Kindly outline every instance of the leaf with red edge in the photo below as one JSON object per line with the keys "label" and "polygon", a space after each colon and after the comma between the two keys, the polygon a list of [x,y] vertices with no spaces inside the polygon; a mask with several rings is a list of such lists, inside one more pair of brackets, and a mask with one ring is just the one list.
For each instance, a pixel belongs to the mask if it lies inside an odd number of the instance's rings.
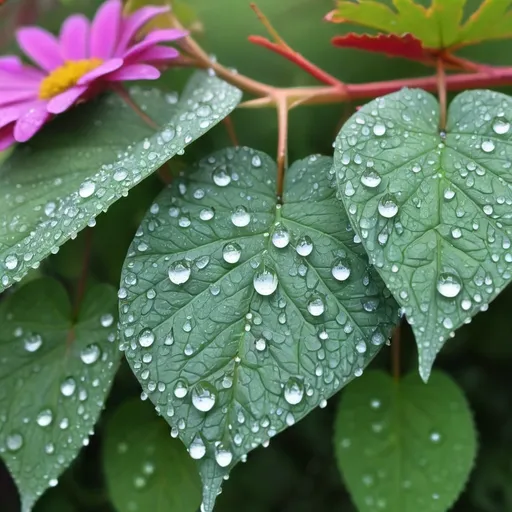
{"label": "leaf with red edge", "polygon": [[[378,0],[338,0],[337,8],[327,15],[326,20],[338,23],[349,23],[375,29],[383,33],[401,36],[408,33],[421,42],[424,50],[453,50],[459,47],[478,43],[484,40],[512,38],[512,0],[485,0],[464,24],[463,13],[467,0],[432,0],[430,7],[424,7],[412,0],[392,0],[393,8]],[[398,53],[382,52],[395,55],[415,54],[418,48],[416,42],[411,50],[397,49]],[[370,45],[370,51],[376,51],[376,44]]]}
{"label": "leaf with red edge", "polygon": [[407,34],[400,36],[393,34],[379,34],[374,36],[366,34],[349,33],[343,36],[337,36],[332,39],[332,42],[335,46],[347,48],[354,48],[374,52],[383,53],[392,57],[401,57],[419,61],[432,61],[431,53],[423,47],[422,42],[411,34]]}

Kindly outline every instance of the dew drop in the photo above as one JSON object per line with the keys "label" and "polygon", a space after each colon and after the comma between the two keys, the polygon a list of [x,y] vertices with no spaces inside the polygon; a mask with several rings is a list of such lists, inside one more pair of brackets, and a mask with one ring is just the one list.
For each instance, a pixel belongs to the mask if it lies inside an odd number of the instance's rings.
{"label": "dew drop", "polygon": [[24,340],[24,347],[26,351],[32,353],[38,350],[42,345],[43,341],[42,337],[38,334],[35,334],[28,337]]}
{"label": "dew drop", "polygon": [[96,186],[95,185],[92,181],[85,181],[80,185],[79,189],[79,193],[80,197],[85,198],[87,198],[91,196],[95,191]]}
{"label": "dew drop", "polygon": [[190,455],[193,459],[198,460],[202,459],[206,453],[206,448],[204,443],[202,439],[199,435],[196,435],[190,445],[188,450]]}
{"label": "dew drop", "polygon": [[231,218],[232,223],[237,227],[243,227],[247,226],[250,222],[251,218],[250,214],[244,206],[241,205],[236,207],[234,212],[232,213]]}
{"label": "dew drop", "polygon": [[284,388],[284,397],[287,403],[291,405],[295,405],[299,404],[302,400],[304,395],[304,386],[301,380],[292,376],[287,382]]}
{"label": "dew drop", "polygon": [[15,452],[21,449],[24,441],[22,435],[18,433],[14,433],[6,437],[6,445],[8,450],[12,452]]}
{"label": "dew drop", "polygon": [[446,272],[440,274],[437,283],[437,289],[439,293],[443,296],[447,298],[453,298],[457,296],[461,290],[462,286],[460,279],[454,274]]}
{"label": "dew drop", "polygon": [[80,356],[83,363],[89,365],[93,364],[98,361],[99,357],[100,357],[101,353],[100,347],[96,344],[91,344],[82,349]]}
{"label": "dew drop", "polygon": [[53,415],[51,410],[50,409],[46,409],[41,411],[38,415],[36,419],[37,424],[42,427],[44,427],[48,426],[52,423],[53,419]]}
{"label": "dew drop", "polygon": [[343,281],[347,280],[351,273],[351,269],[345,259],[339,257],[334,263],[332,267],[331,272],[334,278],[339,281]]}
{"label": "dew drop", "polygon": [[386,129],[385,125],[381,124],[382,123],[378,123],[373,126],[373,131],[374,135],[378,136],[382,136],[386,133]]}
{"label": "dew drop", "polygon": [[272,235],[272,244],[277,248],[284,248],[289,245],[290,239],[290,235],[288,231],[285,227],[280,224],[278,224]]}
{"label": "dew drop", "polygon": [[74,378],[72,377],[67,377],[61,384],[60,389],[63,396],[69,397],[73,395],[76,389],[76,382]]}
{"label": "dew drop", "polygon": [[200,219],[204,221],[208,221],[214,218],[215,214],[215,209],[211,207],[207,207],[201,210],[199,215]]}
{"label": "dew drop", "polygon": [[381,200],[378,205],[378,210],[381,216],[388,218],[393,218],[398,212],[398,206],[394,197],[390,194],[386,194]]}
{"label": "dew drop", "polygon": [[18,258],[14,255],[10,255],[5,258],[5,267],[9,270],[15,270],[18,265]]}
{"label": "dew drop", "polygon": [[483,142],[482,141],[481,147],[483,151],[487,153],[491,153],[495,149],[495,145],[493,141],[491,140],[487,140]]}
{"label": "dew drop", "polygon": [[266,346],[266,341],[264,338],[260,338],[255,341],[255,346],[256,350],[260,351],[260,352],[265,350],[267,345]]}
{"label": "dew drop", "polygon": [[216,449],[215,455],[215,459],[217,463],[220,467],[226,467],[230,465],[232,461],[233,457],[233,454],[228,450],[221,445],[219,445]]}
{"label": "dew drop", "polygon": [[222,255],[224,260],[228,263],[232,264],[236,263],[240,260],[241,254],[241,247],[236,243],[228,243],[224,246]]}
{"label": "dew drop", "polygon": [[231,177],[228,173],[226,167],[222,166],[213,171],[212,178],[214,182],[217,186],[224,187],[228,185],[231,181]]}
{"label": "dew drop", "polygon": [[192,393],[192,402],[194,406],[198,411],[203,412],[207,412],[211,410],[214,406],[216,401],[216,392],[214,388],[210,383],[204,381],[199,383],[193,388]]}
{"label": "dew drop", "polygon": [[278,278],[276,273],[272,270],[263,267],[262,270],[257,271],[254,276],[253,280],[253,284],[255,291],[261,295],[266,296],[273,294],[276,290],[278,285]]}
{"label": "dew drop", "polygon": [[498,134],[501,135],[507,134],[510,128],[510,123],[505,119],[501,117],[498,117],[494,120],[493,125],[493,131]]}
{"label": "dew drop", "polygon": [[144,348],[148,348],[149,347],[153,344],[155,340],[155,336],[153,332],[149,329],[145,329],[139,334],[138,341],[140,346]]}
{"label": "dew drop", "polygon": [[305,257],[312,253],[313,247],[313,243],[310,237],[306,235],[303,236],[301,236],[297,242],[296,248],[296,252],[301,256]]}
{"label": "dew drop", "polygon": [[376,171],[372,170],[365,170],[361,176],[360,180],[363,185],[370,188],[374,188],[376,187],[381,183],[382,179],[378,173]]}
{"label": "dew drop", "polygon": [[311,298],[310,299],[307,304],[307,308],[309,313],[313,316],[318,316],[322,315],[325,311],[325,306],[324,302],[320,296],[316,295]]}
{"label": "dew drop", "polygon": [[178,380],[174,388],[174,395],[178,398],[183,398],[187,395],[188,391],[188,384],[183,380]]}
{"label": "dew drop", "polygon": [[185,283],[189,280],[191,274],[191,270],[190,263],[186,260],[181,260],[175,262],[171,264],[168,271],[168,275],[171,282],[176,285],[181,285]]}

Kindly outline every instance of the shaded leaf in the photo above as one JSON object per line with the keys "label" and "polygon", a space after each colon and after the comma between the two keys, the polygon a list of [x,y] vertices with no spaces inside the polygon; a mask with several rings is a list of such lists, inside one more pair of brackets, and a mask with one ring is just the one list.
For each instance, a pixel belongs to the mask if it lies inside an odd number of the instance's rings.
{"label": "shaded leaf", "polygon": [[56,281],[46,278],[28,283],[0,304],[0,455],[6,463],[20,491],[23,512],[30,511],[37,498],[49,487],[57,485],[57,479],[76,456],[82,446],[86,444],[100,413],[120,358],[116,343],[116,291],[107,285],[98,285],[90,289],[84,298],[77,322],[73,322],[71,307],[64,288]]}
{"label": "shaded leaf", "polygon": [[181,443],[169,437],[169,430],[165,421],[157,416],[151,406],[137,400],[124,403],[109,419],[106,428],[103,462],[110,498],[118,512],[148,511],[161,512],[196,512],[201,502],[201,486],[194,463]]}
{"label": "shaded leaf", "polygon": [[204,485],[204,509],[211,510],[223,478],[232,466],[250,451],[300,419],[360,373],[383,344],[396,318],[396,306],[369,265],[361,245],[354,243],[354,234],[335,198],[329,173],[331,158],[314,156],[296,163],[286,172],[284,206],[276,204],[275,187],[276,165],[267,155],[245,148],[221,151],[200,162],[160,195],[142,223],[125,262],[120,293],[122,347],[145,392],[199,462]]}
{"label": "shaded leaf", "polygon": [[485,0],[464,24],[463,15],[467,0],[432,0],[430,7],[425,7],[412,0],[392,0],[393,8],[380,1],[372,0],[339,0],[336,9],[327,16],[328,20],[337,23],[351,23],[378,30],[386,33],[400,36],[409,33],[422,42],[425,49],[454,49],[488,40],[508,38],[512,37],[512,0]]}
{"label": "shaded leaf", "polygon": [[472,316],[487,308],[489,303],[511,280],[511,261],[512,219],[510,213],[512,202],[512,175],[510,171],[512,104],[509,96],[489,91],[471,91],[458,95],[449,107],[446,134],[438,132],[438,102],[433,96],[422,90],[403,90],[368,103],[345,124],[337,138],[334,162],[340,196],[348,212],[352,224],[361,237],[370,258],[406,314],[415,334],[419,352],[420,374],[427,379],[437,353],[455,329],[470,321]]}
{"label": "shaded leaf", "polygon": [[398,36],[394,34],[379,34],[375,36],[364,34],[349,33],[343,36],[337,36],[332,39],[333,45],[346,48],[354,48],[362,50],[383,53],[392,57],[401,57],[421,61],[425,60],[430,61],[433,57],[423,47],[421,41],[410,34],[406,34],[402,36]]}
{"label": "shaded leaf", "polygon": [[334,443],[339,466],[347,486],[360,512],[373,512],[380,509],[404,512],[443,512],[450,509],[464,487],[473,465],[477,448],[476,434],[471,413],[462,391],[448,376],[439,372],[434,372],[428,384],[422,383],[416,374],[409,375],[397,382],[385,373],[372,371],[346,389],[340,403],[336,422]]}
{"label": "shaded leaf", "polygon": [[0,291],[19,280],[34,266],[83,228],[94,223],[95,217],[128,192],[134,186],[207,131],[234,109],[240,98],[241,92],[218,79],[200,72],[193,76],[180,100],[174,94],[166,95],[156,90],[137,90],[135,96],[137,103],[164,128],[156,131],[149,128],[116,96],[107,96],[78,108],[56,120],[30,143],[19,146],[11,157],[0,166]]}

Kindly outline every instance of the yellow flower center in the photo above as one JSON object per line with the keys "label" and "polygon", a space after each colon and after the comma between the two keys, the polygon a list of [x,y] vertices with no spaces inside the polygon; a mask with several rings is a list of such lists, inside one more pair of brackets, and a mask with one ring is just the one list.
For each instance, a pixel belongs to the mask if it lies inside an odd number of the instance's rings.
{"label": "yellow flower center", "polygon": [[49,99],[63,92],[76,85],[80,78],[101,65],[103,61],[98,58],[85,59],[74,61],[67,61],[61,66],[52,71],[49,75],[42,80],[39,90],[39,98],[45,100]]}

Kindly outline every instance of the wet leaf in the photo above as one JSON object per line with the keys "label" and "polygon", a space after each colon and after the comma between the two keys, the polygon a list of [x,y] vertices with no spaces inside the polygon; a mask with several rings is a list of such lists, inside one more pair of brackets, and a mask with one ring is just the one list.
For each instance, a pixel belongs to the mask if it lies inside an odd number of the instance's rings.
{"label": "wet leaf", "polygon": [[116,291],[107,285],[97,285],[89,290],[84,298],[77,322],[72,322],[72,310],[64,288],[56,281],[46,278],[28,283],[0,304],[0,452],[20,491],[23,512],[30,511],[38,497],[49,487],[55,486],[60,475],[73,460],[82,446],[86,444],[101,411],[120,358],[116,342]]}
{"label": "wet leaf", "polygon": [[372,512],[379,509],[406,512],[444,512],[450,508],[463,489],[473,466],[477,448],[476,436],[471,412],[460,388],[446,374],[434,372],[428,384],[422,383],[416,374],[409,375],[397,382],[382,372],[372,371],[348,387],[341,400],[336,421],[334,442],[338,463],[346,484],[359,511]]}
{"label": "wet leaf", "polygon": [[[378,30],[382,32],[399,36],[409,33],[422,42],[426,50],[447,49],[454,49],[488,40],[508,38],[512,37],[512,0],[484,0],[467,21],[463,22],[466,0],[433,0],[429,7],[425,7],[413,0],[393,0],[393,8],[374,0],[360,0],[356,3],[350,0],[339,0],[336,9],[329,14],[327,19],[336,23],[350,23]],[[409,56],[402,50],[400,56]]]}
{"label": "wet leaf", "polygon": [[240,99],[241,92],[216,78],[199,72],[191,80],[179,102],[175,94],[166,95],[156,90],[138,90],[134,95],[137,102],[162,128],[156,131],[149,128],[134,112],[115,96],[107,96],[76,109],[55,121],[30,143],[19,146],[11,157],[0,166],[0,292],[25,276],[30,269],[85,227],[95,223],[95,217],[120,198],[128,194],[129,190],[196,139],[201,136],[232,111]]}
{"label": "wet leaf", "polygon": [[512,102],[508,96],[490,91],[471,91],[458,95],[449,107],[446,135],[438,131],[438,102],[433,96],[423,91],[405,89],[368,103],[344,125],[337,139],[334,163],[340,196],[348,212],[352,224],[361,237],[370,258],[406,314],[415,334],[419,352],[419,365],[422,378],[427,379],[437,353],[455,329],[468,322],[480,311],[487,309],[489,303],[511,280],[512,254],[510,250],[512,235],[510,208],[512,204],[511,135]]}
{"label": "wet leaf", "polygon": [[118,512],[148,511],[161,512],[196,512],[201,502],[201,487],[195,465],[182,444],[169,436],[168,426],[164,420],[156,416],[151,406],[137,400],[124,403],[109,419],[106,428],[103,462],[110,498]]}
{"label": "wet leaf", "polygon": [[243,147],[216,153],[183,173],[182,177],[159,196],[142,223],[125,261],[120,298],[122,348],[144,391],[199,463],[204,486],[204,509],[210,512],[225,474],[250,451],[306,415],[361,372],[388,337],[390,328],[396,319],[396,306],[369,265],[361,245],[354,243],[354,235],[336,201],[329,173],[331,158],[314,156],[296,163],[286,172],[284,206],[276,205],[275,188],[276,164],[266,155]]}

